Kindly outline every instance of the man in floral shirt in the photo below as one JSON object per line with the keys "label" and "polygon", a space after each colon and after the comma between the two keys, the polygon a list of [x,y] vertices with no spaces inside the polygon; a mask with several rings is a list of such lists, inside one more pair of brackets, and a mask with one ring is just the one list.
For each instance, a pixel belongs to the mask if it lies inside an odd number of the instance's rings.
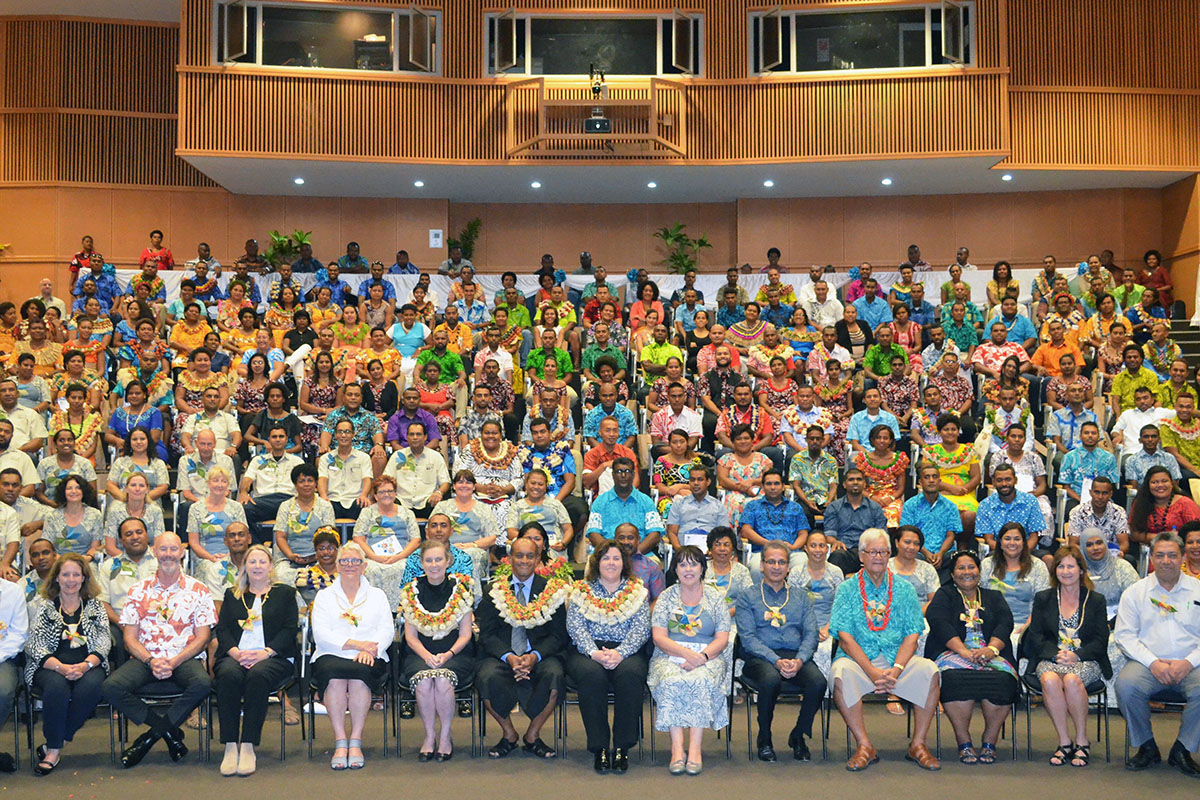
{"label": "man in floral shirt", "polygon": [[344,388],[343,406],[334,410],[327,415],[320,439],[320,453],[328,452],[332,445],[334,432],[338,423],[343,420],[349,420],[354,426],[354,434],[353,447],[366,453],[371,459],[375,476],[380,474],[387,460],[387,453],[384,447],[384,431],[376,415],[362,407],[363,393],[361,386],[351,383]]}
{"label": "man in floral shirt", "polygon": [[581,523],[588,515],[587,505],[580,496],[574,494],[577,481],[577,467],[570,443],[565,441],[553,441],[548,421],[542,418],[535,418],[529,421],[529,427],[532,446],[523,447],[519,454],[525,474],[537,469],[545,470],[548,474],[547,494],[562,503],[571,519],[573,530],[581,530]]}
{"label": "man in floral shirt", "polygon": [[158,563],[149,551],[148,532],[144,522],[137,518],[129,518],[118,526],[118,535],[122,551],[121,555],[105,559],[95,571],[98,588],[97,598],[103,603],[109,620],[112,645],[109,655],[110,668],[114,669],[123,664],[127,657],[120,625],[120,615],[129,591],[136,584],[155,575]]}
{"label": "man in floral shirt", "polygon": [[[154,552],[158,565],[155,575],[134,585],[130,590],[120,616],[125,646],[130,658],[106,679],[102,689],[105,700],[135,723],[149,725],[150,729],[141,735],[121,754],[122,767],[130,768],[139,763],[159,739],[165,739],[171,759],[180,762],[189,752],[180,726],[211,691],[211,681],[201,658],[216,623],[216,614],[211,595],[202,583],[182,573],[181,562],[184,552],[179,536],[165,532],[155,541]],[[144,686],[168,680],[181,690],[180,696],[163,712],[150,708],[137,692]]]}

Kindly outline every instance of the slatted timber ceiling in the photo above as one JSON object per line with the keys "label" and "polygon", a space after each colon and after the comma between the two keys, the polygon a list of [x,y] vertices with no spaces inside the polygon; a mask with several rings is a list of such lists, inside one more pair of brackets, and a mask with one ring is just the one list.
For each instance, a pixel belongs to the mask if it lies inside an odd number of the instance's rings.
{"label": "slatted timber ceiling", "polygon": [[63,19],[11,18],[0,21],[0,183],[36,183],[143,184],[171,186],[214,186],[210,180],[173,154],[177,139],[175,59],[178,47],[178,29],[173,26]]}

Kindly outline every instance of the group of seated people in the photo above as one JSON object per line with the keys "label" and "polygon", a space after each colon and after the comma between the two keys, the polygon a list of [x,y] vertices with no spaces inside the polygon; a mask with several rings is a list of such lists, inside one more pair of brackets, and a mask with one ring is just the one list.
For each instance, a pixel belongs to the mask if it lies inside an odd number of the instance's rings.
{"label": "group of seated people", "polygon": [[[539,734],[571,684],[598,772],[626,772],[647,685],[656,700],[656,727],[671,734],[671,774],[699,774],[704,729],[725,727],[732,675],[758,702],[758,758],[776,761],[771,728],[777,697],[788,688],[804,697],[787,745],[804,762],[815,714],[828,687],[858,745],[846,768],[862,771],[878,758],[865,729],[864,696],[913,707],[910,761],[937,770],[924,736],[941,701],[965,763],[992,763],[999,729],[1023,679],[1040,690],[1060,740],[1050,764],[1087,765],[1086,689],[1109,679],[1138,748],[1130,768],[1144,768],[1159,756],[1138,709],[1169,686],[1199,703],[1200,615],[1200,510],[1188,495],[1200,456],[1197,390],[1151,285],[1170,279],[1155,253],[1121,294],[1101,257],[1064,276],[1049,257],[1025,308],[1007,262],[996,265],[982,311],[955,272],[972,267],[963,247],[936,307],[926,300],[918,248],[885,294],[865,263],[836,292],[817,266],[797,292],[773,259],[753,300],[730,269],[711,323],[693,271],[667,303],[643,270],[624,299],[586,252],[579,268],[595,282],[575,290],[544,256],[536,295],[524,298],[512,273],[489,302],[460,253],[438,269],[456,281],[444,308],[429,298],[427,276],[401,304],[382,266],[347,250],[346,262],[267,265],[252,239],[222,289],[202,248],[178,299],[165,303],[161,235],[124,295],[99,255],[80,257],[75,317],[49,313],[52,286],[17,309],[0,304],[0,352],[9,374],[0,383],[0,526],[4,531],[2,610],[12,598],[0,669],[25,650],[25,680],[48,708],[34,772],[54,771],[64,745],[104,699],[146,730],[121,756],[131,768],[161,739],[175,761],[187,754],[182,727],[205,724],[195,710],[215,690],[226,775],[251,774],[268,698],[291,680],[301,616],[312,622],[311,680],[331,719],[333,770],[361,769],[366,715],[390,679],[409,693],[425,729],[418,760],[449,760],[458,688],[473,683],[503,734],[487,755],[556,756]],[[140,687],[168,678],[184,691],[165,712],[146,706]],[[1200,732],[1187,724],[1168,760],[1191,775]],[[251,273],[277,272],[261,315]],[[981,702],[986,727],[977,750],[968,730],[973,703]],[[317,271],[317,285],[303,297],[292,272]],[[370,270],[356,291],[339,274]],[[512,720],[518,704],[531,720],[523,735]],[[583,581],[575,581],[570,562],[586,562]],[[18,675],[0,686],[10,705]]]}

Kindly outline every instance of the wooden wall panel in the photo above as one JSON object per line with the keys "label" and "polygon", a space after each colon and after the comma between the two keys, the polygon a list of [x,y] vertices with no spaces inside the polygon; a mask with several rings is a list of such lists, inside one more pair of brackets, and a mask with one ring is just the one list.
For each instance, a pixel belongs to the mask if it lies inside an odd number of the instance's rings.
{"label": "wooden wall panel", "polygon": [[1190,313],[1197,310],[1194,304],[1197,290],[1197,265],[1200,260],[1200,176],[1192,176],[1164,188],[1162,192],[1162,243],[1160,248],[1171,271],[1176,285],[1176,298],[1184,300]]}

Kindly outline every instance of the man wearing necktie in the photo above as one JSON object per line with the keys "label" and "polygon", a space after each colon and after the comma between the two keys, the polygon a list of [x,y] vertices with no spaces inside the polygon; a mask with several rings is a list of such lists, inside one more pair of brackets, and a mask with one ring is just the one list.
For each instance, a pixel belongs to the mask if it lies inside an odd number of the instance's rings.
{"label": "man wearing necktie", "polygon": [[[541,758],[553,758],[557,753],[539,738],[540,731],[552,714],[562,687],[563,667],[561,656],[567,644],[564,601],[568,584],[557,578],[546,579],[534,573],[541,554],[533,540],[520,537],[513,542],[510,555],[512,574],[506,578],[497,577],[477,609],[482,656],[478,664],[476,679],[487,713],[501,726],[502,738],[487,752],[490,758],[504,758],[520,744],[524,750]],[[511,719],[511,712],[518,702],[531,721],[523,738],[518,743],[518,732]]]}

